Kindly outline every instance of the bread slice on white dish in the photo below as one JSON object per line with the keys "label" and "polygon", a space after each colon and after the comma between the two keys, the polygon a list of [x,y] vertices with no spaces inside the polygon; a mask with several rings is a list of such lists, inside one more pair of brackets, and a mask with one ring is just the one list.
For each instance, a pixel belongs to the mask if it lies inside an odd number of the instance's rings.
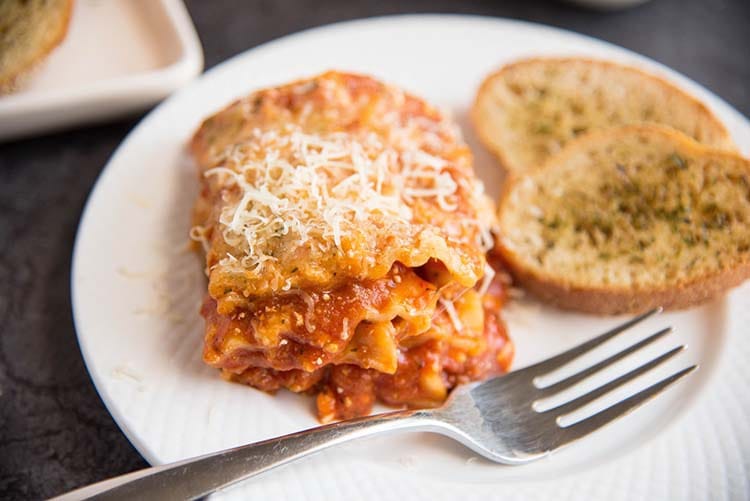
{"label": "bread slice on white dish", "polygon": [[533,294],[560,307],[599,314],[633,313],[659,306],[676,309],[697,305],[720,295],[750,277],[750,161],[734,153],[708,147],[675,130],[655,125],[638,125],[604,129],[588,133],[568,143],[564,149],[541,166],[515,178],[506,185],[499,207],[499,248],[517,283]]}
{"label": "bread slice on white dish", "polygon": [[30,72],[56,47],[63,41],[67,33],[73,6],[73,0],[0,0],[0,94],[17,90]]}
{"label": "bread slice on white dish", "polygon": [[658,123],[670,126],[706,145],[722,149],[735,150],[729,132],[705,105],[668,81],[635,68],[605,61],[577,58],[540,58],[522,60],[505,66],[485,79],[478,92],[471,112],[473,124],[482,142],[498,159],[502,167],[511,174],[519,174],[539,165],[581,134],[606,127],[644,123]]}

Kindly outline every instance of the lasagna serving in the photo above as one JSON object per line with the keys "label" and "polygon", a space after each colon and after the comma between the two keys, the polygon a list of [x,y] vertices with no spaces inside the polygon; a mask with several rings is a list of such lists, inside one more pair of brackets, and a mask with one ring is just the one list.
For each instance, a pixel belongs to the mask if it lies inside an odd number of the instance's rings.
{"label": "lasagna serving", "polygon": [[195,205],[192,238],[204,246],[209,288],[201,311],[206,321],[203,359],[230,380],[271,392],[282,388],[316,395],[318,415],[323,422],[366,415],[377,400],[393,406],[427,407],[441,404],[453,386],[507,370],[514,352],[499,314],[505,297],[502,269],[493,255],[494,206],[473,173],[471,154],[454,125],[424,101],[368,77],[330,71],[317,77],[252,93],[204,121],[190,144],[199,169],[202,188]]}

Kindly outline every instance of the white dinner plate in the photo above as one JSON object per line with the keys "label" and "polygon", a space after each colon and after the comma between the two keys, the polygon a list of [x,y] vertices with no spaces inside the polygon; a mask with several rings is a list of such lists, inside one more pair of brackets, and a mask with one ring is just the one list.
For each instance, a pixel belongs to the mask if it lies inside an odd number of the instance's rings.
{"label": "white dinner plate", "polygon": [[[160,464],[316,426],[312,398],[281,392],[275,396],[225,381],[200,361],[203,323],[197,312],[205,286],[200,258],[187,249],[190,211],[198,180],[185,151],[186,142],[203,117],[252,90],[334,68],[367,73],[399,85],[453,112],[476,154],[478,172],[493,195],[498,195],[497,167],[476,142],[465,115],[482,76],[504,63],[525,56],[581,54],[627,62],[661,74],[701,98],[723,119],[743,152],[750,150],[750,123],[724,102],[695,83],[654,62],[620,48],[573,33],[523,22],[475,17],[430,15],[389,17],[350,22],[314,29],[261,46],[219,65],[160,105],[128,136],[105,168],[85,208],[76,244],[72,276],[74,314],[80,345],[89,371],[104,402],[125,434],[151,464]],[[690,348],[660,369],[624,389],[617,396],[633,393],[662,375],[697,362],[701,368],[657,400],[590,437],[539,462],[519,468],[491,464],[445,438],[426,434],[394,435],[347,445],[244,483],[221,494],[230,498],[277,499],[482,499],[736,499],[748,497],[750,461],[750,335],[750,287],[744,286],[723,299],[699,308],[658,316],[601,351],[639,339],[663,326],[672,325],[675,331],[646,354],[638,355],[604,376],[606,380],[681,342]],[[521,299],[506,310],[510,333],[517,345],[516,367],[521,367],[587,339],[621,320],[561,312]]]}
{"label": "white dinner plate", "polygon": [[68,32],[63,42],[26,76],[20,89],[10,94],[0,96],[0,141],[58,129],[76,124],[100,121],[141,110],[161,100],[197,76],[203,68],[203,53],[197,34],[182,0],[75,0]]}

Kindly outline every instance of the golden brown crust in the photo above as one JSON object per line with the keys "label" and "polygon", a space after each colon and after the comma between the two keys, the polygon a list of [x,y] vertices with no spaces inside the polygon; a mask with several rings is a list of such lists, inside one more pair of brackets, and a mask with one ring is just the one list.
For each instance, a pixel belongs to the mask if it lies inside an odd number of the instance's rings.
{"label": "golden brown crust", "polygon": [[505,74],[525,66],[532,66],[540,63],[563,66],[570,63],[584,63],[594,66],[609,68],[616,71],[626,71],[639,75],[640,78],[666,88],[672,93],[680,95],[690,107],[694,109],[695,114],[701,116],[701,121],[713,128],[718,140],[712,146],[731,151],[736,151],[736,146],[733,142],[730,134],[726,127],[704,103],[666,79],[634,67],[609,61],[585,58],[529,58],[519,60],[505,65],[485,78],[478,89],[470,111],[471,122],[481,142],[497,159],[501,167],[509,174],[520,174],[527,170],[529,166],[514,164],[505,150],[497,146],[493,137],[497,134],[491,127],[487,126],[480,117],[481,109],[481,103],[494,83]]}
{"label": "golden brown crust", "polygon": [[[638,313],[660,306],[669,309],[683,309],[710,301],[750,278],[750,256],[746,253],[736,256],[722,266],[667,286],[655,287],[642,286],[638,287],[604,286],[577,283],[568,276],[550,274],[536,269],[521,255],[503,242],[501,237],[498,242],[498,249],[515,281],[526,290],[543,300],[561,308],[600,314]],[[556,165],[564,165],[567,160],[578,153],[581,145],[603,142],[615,135],[624,136],[635,132],[659,135],[672,141],[681,153],[689,152],[692,156],[709,155],[716,161],[723,159],[734,162],[742,161],[750,175],[750,161],[734,153],[714,149],[693,141],[683,134],[663,126],[643,124],[590,132],[569,145],[545,164],[529,173],[538,175],[546,169],[554,169]],[[500,230],[505,235],[510,228],[504,226],[503,212],[507,210],[509,195],[527,176],[516,176],[504,186],[498,209],[500,216]]]}
{"label": "golden brown crust", "polygon": [[13,91],[17,88],[19,81],[23,79],[25,75],[44,60],[57,46],[61,44],[67,35],[74,4],[74,0],[62,0],[65,4],[63,8],[62,21],[57,24],[57,30],[49,32],[38,49],[34,56],[26,61],[11,74],[0,75],[0,94]]}
{"label": "golden brown crust", "polygon": [[[302,221],[311,228],[303,244],[297,230],[278,232],[282,234],[263,240],[262,228],[252,233],[252,248],[273,256],[260,266],[238,264],[229,255],[242,260],[250,252],[242,239],[231,238],[232,246],[227,240],[227,225],[221,221],[223,211],[241,197],[232,183],[202,174],[203,190],[196,206],[196,221],[208,241],[207,266],[210,271],[210,294],[218,300],[228,289],[242,294],[229,293],[233,304],[283,288],[304,288],[335,283],[352,278],[378,278],[387,274],[395,261],[417,268],[432,258],[441,261],[463,286],[473,286],[483,275],[486,261],[483,250],[478,247],[478,237],[491,244],[490,228],[496,223],[491,200],[482,192],[473,172],[471,153],[450,121],[426,102],[367,76],[331,71],[307,79],[257,91],[206,119],[191,141],[191,149],[203,174],[219,164],[238,171],[250,164],[260,165],[269,151],[297,167],[294,172],[302,172],[306,158],[299,157],[294,145],[301,141],[326,142],[326,149],[346,151],[356,145],[368,163],[380,158],[388,172],[378,184],[380,192],[395,194],[381,203],[410,215],[405,219],[382,210],[370,211],[366,202],[358,201],[364,215],[353,224],[347,219],[340,223],[340,243],[315,227],[326,223],[310,187],[297,190],[294,207],[305,207]],[[333,186],[352,173],[348,166],[327,170],[325,178],[316,172],[317,182]],[[453,186],[448,195],[430,195],[447,176]],[[275,192],[294,185],[291,175],[287,175],[282,186],[265,187]],[[357,196],[349,193],[337,196],[351,203]],[[348,153],[339,163],[353,162]],[[374,163],[368,176],[375,177],[376,167]],[[337,202],[329,197],[328,205]]]}
{"label": "golden brown crust", "polygon": [[670,310],[678,310],[700,305],[720,296],[730,289],[739,285],[750,277],[750,261],[741,264],[736,268],[725,269],[712,276],[705,277],[671,288],[656,290],[623,290],[592,287],[588,288],[576,287],[550,277],[541,277],[529,270],[521,263],[517,261],[515,256],[503,248],[501,251],[515,283],[538,298],[559,308],[604,315],[644,312],[660,306]]}

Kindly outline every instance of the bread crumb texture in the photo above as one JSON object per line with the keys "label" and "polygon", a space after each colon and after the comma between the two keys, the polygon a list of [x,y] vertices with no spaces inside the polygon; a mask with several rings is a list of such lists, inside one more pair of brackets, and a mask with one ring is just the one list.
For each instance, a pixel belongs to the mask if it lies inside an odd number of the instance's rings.
{"label": "bread crumb texture", "polygon": [[538,166],[558,152],[569,142],[584,133],[607,127],[649,122],[668,125],[704,144],[724,149],[734,149],[730,136],[719,120],[699,101],[665,80],[636,69],[608,62],[580,59],[529,59],[508,65],[486,79],[480,89],[472,112],[474,123],[485,145],[499,156],[502,166],[514,173]]}
{"label": "bread crumb texture", "polygon": [[16,90],[26,73],[39,63],[64,39],[67,31],[74,0],[0,0],[0,93]]}
{"label": "bread crumb texture", "polygon": [[654,125],[613,129],[581,137],[542,168],[515,182],[507,191],[501,206],[500,217],[503,249],[516,264],[537,277],[543,277],[569,288],[609,288],[636,291],[676,287],[747,265],[750,248],[750,162],[739,156],[706,148],[675,132]]}

